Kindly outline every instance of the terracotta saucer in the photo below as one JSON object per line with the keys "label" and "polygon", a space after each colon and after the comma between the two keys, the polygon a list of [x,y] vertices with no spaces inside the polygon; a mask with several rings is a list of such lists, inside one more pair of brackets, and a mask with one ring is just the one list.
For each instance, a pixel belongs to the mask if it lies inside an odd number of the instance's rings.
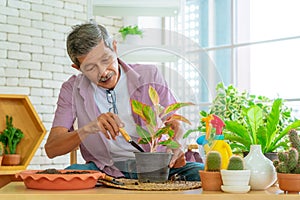
{"label": "terracotta saucer", "polygon": [[[87,189],[95,187],[96,183],[99,178],[104,178],[105,174],[98,171],[90,170],[57,170],[63,174],[36,174],[43,170],[26,170],[16,174],[16,178],[20,178],[23,180],[26,187],[31,189],[50,190],[68,190]],[[75,173],[65,174],[67,172],[74,172]],[[82,172],[83,171],[87,173],[76,173],[76,172]]]}

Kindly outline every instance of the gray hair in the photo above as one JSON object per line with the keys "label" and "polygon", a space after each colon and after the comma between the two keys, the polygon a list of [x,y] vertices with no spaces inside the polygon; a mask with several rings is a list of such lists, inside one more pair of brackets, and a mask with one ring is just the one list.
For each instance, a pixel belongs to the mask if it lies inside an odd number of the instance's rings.
{"label": "gray hair", "polygon": [[103,40],[106,47],[110,48],[113,52],[113,45],[112,43],[113,41],[107,30],[104,26],[97,24],[93,22],[89,22],[89,23],[82,24],[80,25],[76,25],[71,28],[73,28],[72,32],[68,35],[67,40],[67,51],[69,56],[73,63],[77,65],[78,66],[80,66],[80,63],[77,58],[79,56],[85,55],[89,53],[92,49],[94,47],[97,45]]}

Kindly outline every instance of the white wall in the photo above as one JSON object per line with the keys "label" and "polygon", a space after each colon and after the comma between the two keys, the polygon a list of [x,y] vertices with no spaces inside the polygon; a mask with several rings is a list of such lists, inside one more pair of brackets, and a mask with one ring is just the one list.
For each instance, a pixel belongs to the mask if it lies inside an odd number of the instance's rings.
{"label": "white wall", "polygon": [[[55,168],[60,169],[69,165],[69,155],[58,157],[54,159],[49,159],[46,155],[43,147],[49,131],[51,127],[60,86],[68,77],[77,72],[70,66],[71,62],[67,55],[65,45],[65,39],[72,26],[79,23],[85,22],[87,18],[86,5],[86,1],[78,0],[0,0],[0,94],[19,94],[28,95],[33,105],[47,130],[47,134],[45,138],[30,164],[28,169],[38,169]],[[96,21],[106,26],[112,34],[117,33],[119,27],[123,25],[122,18],[106,17],[97,17]]]}

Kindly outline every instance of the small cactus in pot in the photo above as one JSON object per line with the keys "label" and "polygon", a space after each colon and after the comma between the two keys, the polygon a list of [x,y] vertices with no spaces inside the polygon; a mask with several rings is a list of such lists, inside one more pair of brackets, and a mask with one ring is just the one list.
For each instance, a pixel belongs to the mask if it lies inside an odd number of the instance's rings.
{"label": "small cactus in pot", "polygon": [[199,172],[202,184],[202,189],[208,191],[220,191],[221,189],[222,181],[220,172],[221,166],[221,162],[222,162],[221,158],[221,154],[217,151],[209,151],[206,156],[205,166],[204,170],[200,170]]}
{"label": "small cactus in pot", "polygon": [[297,132],[297,131],[293,129],[289,131],[289,138],[291,146],[290,150],[286,152],[279,152],[278,155],[278,159],[274,160],[273,163],[276,169],[279,187],[282,190],[286,192],[300,192],[300,157],[299,153],[300,149],[300,137]]}
{"label": "small cactus in pot", "polygon": [[221,175],[223,183],[222,190],[228,192],[227,186],[238,186],[243,190],[240,192],[248,192],[250,189],[249,183],[250,179],[250,170],[245,169],[244,159],[240,156],[236,155],[232,155],[229,160],[228,164],[227,169],[222,169],[221,171]]}
{"label": "small cactus in pot", "polygon": [[299,153],[300,149],[300,139],[296,130],[295,131],[294,129],[289,132],[289,138],[291,145],[291,147],[289,151],[287,152],[279,152],[278,155],[278,159],[274,160],[273,163],[278,173],[283,173],[300,174],[300,157]]}

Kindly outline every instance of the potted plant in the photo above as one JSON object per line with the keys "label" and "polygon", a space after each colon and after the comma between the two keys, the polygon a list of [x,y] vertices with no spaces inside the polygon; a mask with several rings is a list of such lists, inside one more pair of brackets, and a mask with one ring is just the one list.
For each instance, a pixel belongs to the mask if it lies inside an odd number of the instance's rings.
{"label": "potted plant", "polygon": [[300,137],[297,132],[297,131],[293,129],[289,131],[289,138],[291,146],[290,150],[286,152],[279,152],[278,155],[278,159],[273,161],[273,163],[276,168],[279,187],[282,190],[286,192],[300,192],[300,153],[299,155],[300,149]]}
{"label": "potted plant", "polygon": [[202,185],[202,189],[208,191],[220,191],[221,189],[222,181],[220,172],[221,168],[221,156],[219,152],[217,151],[211,151],[207,153],[207,154],[205,162],[205,166],[204,170],[200,170],[199,173],[201,180]]}
{"label": "potted plant", "polygon": [[261,144],[262,152],[265,154],[282,150],[286,150],[288,148],[287,141],[287,134],[289,130],[300,127],[300,120],[295,120],[291,118],[291,109],[284,105],[284,101],[282,99],[278,98],[273,101],[266,97],[252,95],[246,92],[239,92],[236,88],[231,85],[226,88],[223,83],[219,83],[216,88],[217,94],[208,112],[202,111],[201,110],[200,115],[205,116],[212,113],[218,115],[225,123],[224,132],[225,139],[229,141],[232,149],[235,153],[244,152],[250,152],[250,146],[254,144]]}
{"label": "potted plant", "polygon": [[[137,133],[140,137],[139,144],[148,145],[150,149],[150,152],[137,152],[135,153],[137,165],[138,178],[140,182],[165,182],[168,178],[169,169],[168,167],[172,154],[162,150],[162,147],[170,149],[176,149],[180,147],[180,145],[174,137],[174,131],[171,127],[171,125],[166,125],[167,122],[174,120],[176,120],[190,124],[190,121],[181,115],[174,113],[184,106],[190,106],[195,104],[188,102],[184,103],[178,102],[170,105],[164,108],[160,104],[159,97],[155,89],[151,86],[149,86],[149,97],[153,105],[148,105],[143,103],[136,100],[131,100],[131,104],[133,112],[137,114],[143,121],[145,125],[136,125],[136,129]],[[161,158],[157,158],[157,156],[161,156]]]}
{"label": "potted plant", "polygon": [[128,26],[124,26],[119,29],[119,33],[121,34],[123,41],[127,41],[127,43],[134,43],[130,40],[135,40],[133,39],[129,39],[129,37],[137,37],[142,38],[143,36],[143,31],[136,25],[134,26],[130,25]]}
{"label": "potted plant", "polygon": [[250,179],[250,170],[245,169],[245,165],[244,160],[241,156],[237,155],[232,155],[229,160],[229,165],[228,163],[227,169],[221,169],[221,175],[223,183],[221,189],[226,192],[243,193],[248,192],[250,189],[249,183]]}
{"label": "potted plant", "polygon": [[245,147],[245,151],[249,151],[252,144],[260,144],[264,154],[270,152],[274,152],[280,147],[286,147],[286,143],[284,138],[287,134],[289,130],[300,127],[300,120],[296,120],[288,124],[281,124],[280,118],[281,108],[283,103],[282,99],[278,98],[273,101],[272,107],[270,112],[267,112],[257,105],[253,105],[243,110],[244,122],[242,123],[232,120],[225,121],[227,133],[225,137],[232,142],[241,146]]}
{"label": "potted plant", "polygon": [[17,145],[21,140],[24,136],[23,132],[19,129],[13,126],[13,120],[12,116],[10,116],[6,115],[6,128],[0,135],[0,142],[2,142],[4,146],[4,155],[2,163],[4,165],[16,165],[20,164],[21,160],[21,158],[20,154],[17,154],[16,149],[17,149]]}

